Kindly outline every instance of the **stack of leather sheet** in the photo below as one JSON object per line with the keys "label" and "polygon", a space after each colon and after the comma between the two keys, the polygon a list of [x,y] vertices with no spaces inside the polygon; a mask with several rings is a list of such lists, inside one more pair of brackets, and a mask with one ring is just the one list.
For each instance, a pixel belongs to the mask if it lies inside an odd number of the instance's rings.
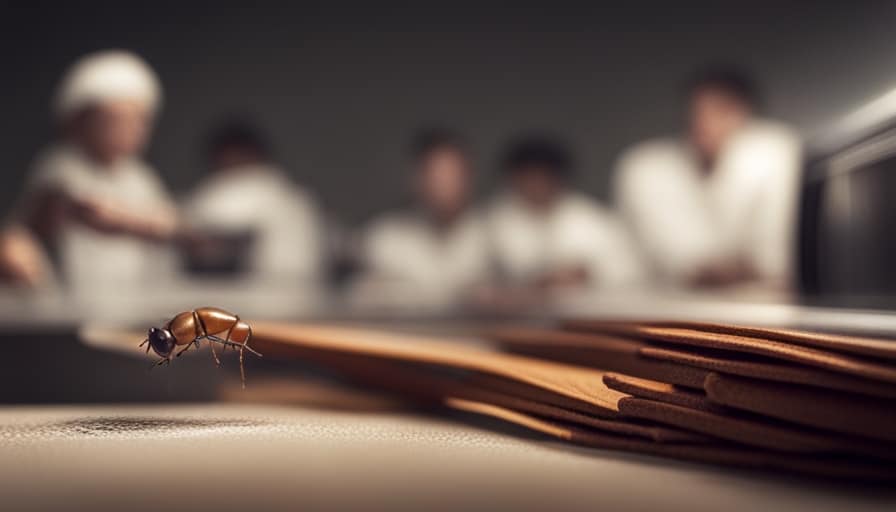
{"label": "stack of leather sheet", "polygon": [[896,348],[885,341],[717,325],[670,323],[657,324],[570,322],[557,329],[518,327],[495,330],[490,336],[514,355],[450,340],[426,339],[419,336],[326,326],[254,324],[254,345],[268,357],[300,359],[326,365],[365,385],[385,389],[425,402],[495,417],[577,444],[711,463],[869,481],[896,481]]}
{"label": "stack of leather sheet", "polygon": [[[786,469],[822,474],[892,479],[896,463],[896,342],[802,331],[687,322],[604,322],[575,320],[554,329],[519,327],[496,330],[492,336],[506,350],[532,357],[566,362],[605,370],[602,380],[609,389],[627,394],[617,402],[620,417],[704,435],[708,443],[721,451],[735,447],[748,447],[757,457],[768,456],[769,466],[783,467],[779,461],[788,460]],[[800,468],[789,466],[799,459]],[[866,470],[879,473],[860,476]],[[733,462],[720,455],[720,462]]]}

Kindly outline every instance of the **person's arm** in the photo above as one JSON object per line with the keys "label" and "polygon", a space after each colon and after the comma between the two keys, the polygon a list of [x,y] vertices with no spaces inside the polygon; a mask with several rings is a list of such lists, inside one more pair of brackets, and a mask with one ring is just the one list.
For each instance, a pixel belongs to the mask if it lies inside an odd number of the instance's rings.
{"label": "person's arm", "polygon": [[12,225],[5,228],[0,234],[0,281],[18,286],[35,287],[47,282],[51,273],[47,259],[40,244],[27,228],[19,225]]}
{"label": "person's arm", "polygon": [[154,241],[162,241],[170,239],[178,233],[178,222],[176,211],[167,205],[161,204],[151,212],[136,211],[123,202],[103,200],[92,198],[83,198],[67,197],[65,206],[69,218],[100,232],[128,235],[143,239]]}
{"label": "person's arm", "polygon": [[[91,182],[85,179],[81,170],[62,161],[51,159],[39,163],[25,191],[16,215],[21,223],[27,226],[40,236],[48,240],[52,239],[65,222],[75,222],[101,232],[129,235],[148,240],[165,240],[174,236],[178,229],[178,217],[162,186],[148,169],[142,171],[143,185],[147,201],[135,207],[122,200],[97,197],[89,187]],[[148,208],[146,203],[155,204],[153,208]]]}

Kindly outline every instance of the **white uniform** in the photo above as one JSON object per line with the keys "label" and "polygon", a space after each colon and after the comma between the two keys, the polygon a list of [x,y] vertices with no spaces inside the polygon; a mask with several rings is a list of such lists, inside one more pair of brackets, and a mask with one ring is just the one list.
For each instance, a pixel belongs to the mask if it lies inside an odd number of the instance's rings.
{"label": "white uniform", "polygon": [[783,125],[766,121],[753,121],[728,141],[714,168],[707,174],[702,173],[695,152],[684,140],[669,139],[645,142],[627,151],[619,161],[616,178],[617,202],[651,263],[662,277],[674,283],[684,283],[694,277],[702,266],[711,263],[741,259],[753,265],[762,280],[779,282],[791,278],[800,160],[800,145],[798,137]]}
{"label": "white uniform", "polygon": [[497,197],[489,213],[489,232],[496,262],[503,274],[513,282],[527,284],[549,272],[565,267],[580,266],[587,270],[591,286],[608,287],[630,284],[639,280],[642,272],[641,265],[623,226],[614,215],[583,194],[568,192],[546,212],[534,211],[511,193]]}
{"label": "white uniform", "polygon": [[[41,191],[51,189],[77,199],[94,200],[115,204],[150,217],[156,214],[170,215],[174,208],[163,186],[151,167],[136,159],[123,160],[109,167],[104,167],[85,156],[81,150],[70,144],[60,144],[49,149],[38,158],[27,184],[24,206],[28,206],[29,198]],[[62,274],[69,285],[79,290],[128,287],[165,277],[159,273],[171,272],[171,255],[162,245],[141,240],[129,235],[102,233],[76,222],[64,220],[55,242]]]}
{"label": "white uniform", "polygon": [[311,282],[320,278],[323,250],[321,219],[315,202],[308,193],[294,183],[279,169],[266,165],[259,165],[252,168],[227,170],[213,175],[200,184],[193,195],[184,204],[183,213],[188,224],[194,228],[227,231],[247,231],[253,234],[253,244],[249,254],[248,278],[260,280],[273,279]]}
{"label": "white uniform", "polygon": [[437,230],[422,214],[410,213],[389,215],[374,222],[368,229],[363,242],[363,258],[366,269],[366,278],[388,282],[411,288],[430,299],[455,300],[459,295],[487,278],[489,269],[488,248],[483,221],[477,213],[469,212],[444,231]]}

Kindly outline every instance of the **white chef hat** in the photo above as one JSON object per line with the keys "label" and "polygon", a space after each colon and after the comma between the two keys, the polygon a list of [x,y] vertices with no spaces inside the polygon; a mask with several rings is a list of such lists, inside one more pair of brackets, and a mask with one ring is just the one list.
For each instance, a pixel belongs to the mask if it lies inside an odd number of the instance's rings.
{"label": "white chef hat", "polygon": [[141,101],[151,110],[156,110],[161,100],[161,88],[156,74],[142,58],[130,52],[119,50],[107,50],[86,55],[77,60],[67,71],[61,82],[55,99],[54,112],[58,118],[62,118],[100,101],[118,99],[131,99]]}

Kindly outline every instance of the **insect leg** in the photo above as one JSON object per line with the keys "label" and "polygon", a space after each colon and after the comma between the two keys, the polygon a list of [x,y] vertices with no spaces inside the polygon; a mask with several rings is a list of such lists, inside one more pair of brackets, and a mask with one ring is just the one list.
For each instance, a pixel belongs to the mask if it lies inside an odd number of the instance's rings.
{"label": "insect leg", "polygon": [[[242,389],[245,389],[245,380],[244,359],[244,355],[245,345],[248,340],[247,338],[240,346],[239,351],[239,361],[241,380],[241,385]],[[240,319],[238,315],[235,315],[235,321],[231,325],[227,332],[225,339],[225,341],[232,343],[231,337],[234,327],[239,323]],[[227,345],[225,343],[225,348]]]}
{"label": "insect leg", "polygon": [[243,342],[243,347],[259,357],[263,357],[262,354],[256,351],[255,350],[248,346],[248,342],[252,339],[252,331],[251,327],[252,326],[248,327],[248,335],[244,343]]}
{"label": "insect leg", "polygon": [[250,347],[246,345],[224,339],[214,335],[208,335],[206,338],[211,341],[227,346],[230,346],[236,348],[243,347],[250,352],[260,357],[263,357],[260,353]]}
{"label": "insect leg", "polygon": [[245,382],[244,359],[244,344],[239,350],[239,360],[241,379],[241,385],[242,389],[245,389]]}
{"label": "insect leg", "polygon": [[209,339],[209,345],[214,359],[217,366],[221,366],[221,364],[220,360],[217,355],[211,336],[207,335],[206,334],[206,338]]}
{"label": "insect leg", "polygon": [[194,339],[194,342],[192,342],[186,345],[175,354],[175,357],[178,357],[184,352],[194,345],[195,341]]}
{"label": "insect leg", "polygon": [[142,347],[143,345],[147,344],[146,353],[149,353],[149,351],[151,347],[149,344],[148,346],[149,338],[145,338],[138,346],[138,348]]}
{"label": "insect leg", "polygon": [[[211,342],[221,343],[225,347],[229,346],[233,347],[239,351],[239,358],[241,378],[241,383],[244,390],[245,388],[244,352],[246,350],[248,350],[261,358],[261,354],[256,351],[247,345],[248,339],[243,344],[239,343],[213,335],[207,335],[206,338]],[[229,339],[229,332],[228,337]]]}

